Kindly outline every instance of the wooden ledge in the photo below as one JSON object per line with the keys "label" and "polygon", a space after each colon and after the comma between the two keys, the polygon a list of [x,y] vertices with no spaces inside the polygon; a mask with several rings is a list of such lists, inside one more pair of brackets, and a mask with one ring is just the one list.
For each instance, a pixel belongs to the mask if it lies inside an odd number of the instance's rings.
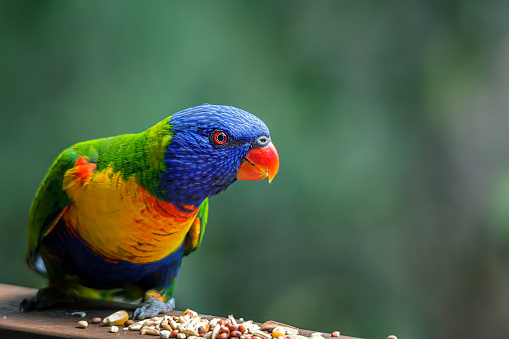
{"label": "wooden ledge", "polygon": [[[132,304],[90,300],[86,300],[72,308],[66,307],[56,307],[52,309],[42,311],[20,312],[19,306],[22,299],[35,296],[37,290],[18,286],[0,284],[0,338],[29,338],[33,339],[64,338],[106,338],[111,339],[118,336],[125,338],[139,338],[140,332],[121,330],[117,333],[109,333],[108,327],[90,323],[92,318],[97,317],[103,318],[116,311],[124,309],[131,313],[133,309]],[[78,328],[77,324],[80,318],[69,314],[76,311],[86,311],[86,316],[83,320],[88,321],[90,325],[85,329]],[[310,336],[314,331],[300,330],[299,334]],[[168,314],[178,316],[182,315],[182,311],[172,311]],[[341,336],[336,339],[357,339],[352,337]],[[327,339],[331,338],[329,333],[323,335]],[[147,339],[160,337],[147,335]],[[202,316],[206,318],[212,318],[209,316]]]}

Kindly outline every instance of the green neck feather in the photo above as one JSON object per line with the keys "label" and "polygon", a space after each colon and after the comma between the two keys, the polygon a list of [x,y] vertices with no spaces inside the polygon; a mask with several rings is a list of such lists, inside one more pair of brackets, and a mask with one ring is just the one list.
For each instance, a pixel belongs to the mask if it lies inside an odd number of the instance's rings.
{"label": "green neck feather", "polygon": [[99,139],[92,141],[90,145],[97,150],[94,160],[92,155],[90,161],[97,161],[97,170],[101,171],[112,165],[115,172],[121,172],[124,178],[126,179],[135,174],[139,183],[157,197],[163,200],[165,195],[160,185],[161,173],[166,171],[165,154],[166,150],[172,139],[172,135],[171,128],[168,117],[149,129],[139,134],[127,134],[109,138]]}

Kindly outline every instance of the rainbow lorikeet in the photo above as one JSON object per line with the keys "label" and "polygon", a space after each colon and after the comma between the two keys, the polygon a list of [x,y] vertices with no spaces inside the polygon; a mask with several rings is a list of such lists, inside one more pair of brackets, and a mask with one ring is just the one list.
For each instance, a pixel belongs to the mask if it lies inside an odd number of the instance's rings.
{"label": "rainbow lorikeet", "polygon": [[142,298],[132,318],[145,319],[173,309],[174,303],[172,296],[182,257],[197,249],[202,240],[207,222],[208,198],[222,192],[237,179],[256,180],[268,177],[270,182],[279,170],[279,159],[266,125],[254,115],[235,107],[215,105],[203,105],[178,112],[141,133],[123,135],[78,143],[63,151],[57,158],[46,175],[34,199],[29,216],[27,263],[31,269],[49,278],[49,286],[39,290],[36,297],[22,300],[21,310],[48,308],[58,302],[73,302],[82,297],[112,299],[118,296],[134,300]]}

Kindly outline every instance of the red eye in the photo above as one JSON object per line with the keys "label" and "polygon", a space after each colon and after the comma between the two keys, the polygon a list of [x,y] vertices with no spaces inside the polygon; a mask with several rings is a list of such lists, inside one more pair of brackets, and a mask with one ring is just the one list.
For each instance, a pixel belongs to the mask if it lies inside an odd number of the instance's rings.
{"label": "red eye", "polygon": [[217,131],[219,132],[215,132],[213,138],[214,142],[219,145],[222,145],[226,143],[228,139],[228,137],[226,133],[221,131]]}

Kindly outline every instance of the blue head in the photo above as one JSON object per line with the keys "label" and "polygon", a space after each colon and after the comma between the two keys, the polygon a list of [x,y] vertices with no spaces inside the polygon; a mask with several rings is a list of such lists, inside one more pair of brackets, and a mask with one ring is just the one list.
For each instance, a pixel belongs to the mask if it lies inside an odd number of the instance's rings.
{"label": "blue head", "polygon": [[256,165],[248,160],[248,152],[253,149],[264,148],[270,144],[270,135],[267,126],[257,117],[243,110],[231,106],[209,105],[203,105],[184,110],[173,115],[170,119],[171,130],[174,135],[166,151],[165,161],[167,166],[167,171],[162,174],[161,183],[167,194],[167,200],[180,206],[187,205],[199,205],[206,198],[217,194],[223,191],[236,180],[240,164],[247,161],[251,165]]}

